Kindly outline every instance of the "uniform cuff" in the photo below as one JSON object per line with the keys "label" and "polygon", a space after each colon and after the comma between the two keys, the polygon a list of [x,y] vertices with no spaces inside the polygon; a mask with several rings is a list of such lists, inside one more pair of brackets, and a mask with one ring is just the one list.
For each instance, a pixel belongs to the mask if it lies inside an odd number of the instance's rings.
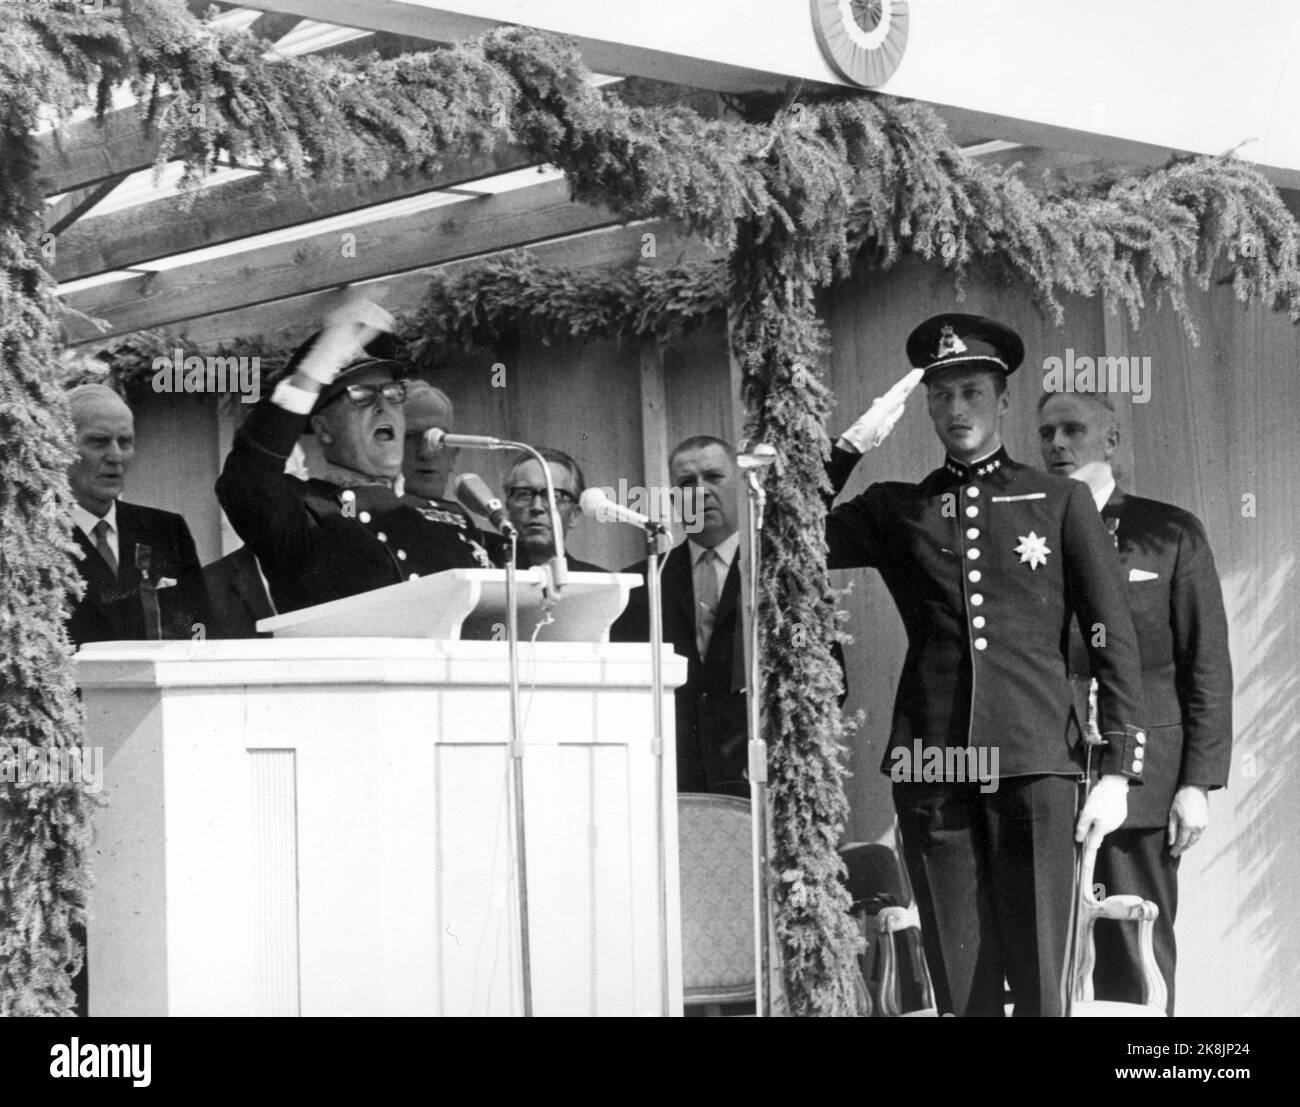
{"label": "uniform cuff", "polygon": [[315,404],[319,394],[307,390],[292,384],[290,380],[286,379],[277,384],[271,398],[275,405],[295,414],[306,415],[310,413]]}
{"label": "uniform cuff", "polygon": [[1105,745],[1101,758],[1100,771],[1102,775],[1116,774],[1125,776],[1131,783],[1142,783],[1145,764],[1147,737],[1145,729],[1131,725],[1126,725],[1124,731],[1108,731],[1104,733]]}

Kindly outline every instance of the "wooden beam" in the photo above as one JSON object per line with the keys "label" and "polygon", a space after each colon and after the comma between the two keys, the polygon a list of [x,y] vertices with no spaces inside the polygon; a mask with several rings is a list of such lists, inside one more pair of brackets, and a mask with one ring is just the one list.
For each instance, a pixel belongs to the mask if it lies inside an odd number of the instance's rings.
{"label": "wooden beam", "polygon": [[270,11],[262,14],[249,26],[248,31],[251,36],[265,39],[273,43],[284,37],[302,21],[298,15]]}
{"label": "wooden beam", "polygon": [[58,236],[70,227],[88,211],[105,198],[121,183],[121,178],[115,178],[76,191],[64,196],[54,204],[47,207],[45,227],[46,233]]}
{"label": "wooden beam", "polygon": [[[41,135],[37,139],[45,196],[62,193],[152,167],[156,158],[159,137],[153,132],[146,133],[139,107],[130,106],[105,113],[103,124],[90,120],[80,121]],[[431,49],[439,44],[412,37],[382,33],[319,52],[325,55],[354,56],[376,50],[385,58],[421,49]]]}
{"label": "wooden beam", "polygon": [[132,267],[140,263],[353,211],[375,204],[459,185],[468,181],[537,164],[535,160],[518,147],[501,145],[496,150],[450,159],[435,174],[397,176],[378,182],[353,181],[338,185],[285,183],[270,188],[264,177],[248,177],[203,190],[189,210],[183,210],[178,200],[164,199],[93,219],[71,231],[59,242],[54,276],[62,283],[103,272]]}
{"label": "wooden beam", "polygon": [[[643,472],[642,477],[646,489],[669,488],[667,406],[663,347],[657,339],[649,338],[641,341],[639,353],[639,374],[641,409]],[[651,518],[660,519],[658,495],[650,495],[648,513]]]}
{"label": "wooden beam", "polygon": [[[1126,7],[1124,35],[1110,35],[1090,5],[913,4],[907,53],[881,93],[930,103],[963,132],[1143,164],[1162,164],[1173,151],[1216,154],[1252,139],[1242,151],[1278,186],[1300,187],[1300,132],[1282,125],[1284,103],[1294,102],[1300,79],[1287,54],[1300,26],[1300,8],[1253,4],[1235,29],[1244,49],[1227,52],[1215,30],[1220,5],[1214,0],[1183,0],[1180,20],[1172,25],[1155,5]],[[755,24],[753,0],[660,0],[656,5],[580,4],[567,0],[389,0],[381,4],[359,4],[354,0],[247,0],[249,7],[282,9],[327,22],[455,42],[505,24],[522,23],[571,37],[591,70],[624,76],[645,76],[721,92],[780,91],[792,81],[811,91],[846,87],[818,50],[807,3],[764,4],[762,22]],[[952,59],[977,56],[1017,58],[1017,65],[986,67],[975,82]],[[1060,50],[1043,52],[1041,42],[1061,42]]]}
{"label": "wooden beam", "polygon": [[37,139],[45,195],[68,192],[144,169],[153,165],[158,150],[158,135],[145,133],[138,107],[129,107],[106,113],[102,124],[92,120],[77,122],[41,135]]}
{"label": "wooden beam", "polygon": [[[623,268],[644,263],[659,268],[717,256],[708,247],[667,224],[655,222],[612,227],[538,243],[527,251],[546,266],[581,268]],[[320,325],[321,318],[338,296],[333,287],[247,307],[241,307],[188,320],[175,328],[191,347],[202,349],[238,339],[261,338],[269,351],[291,349]],[[459,274],[510,252],[504,250],[434,266],[428,266],[365,284],[366,294],[400,317],[416,311],[423,302],[431,277],[436,273]],[[658,239],[658,260],[641,259],[642,234],[654,230]],[[77,342],[92,350],[104,342],[98,334],[80,338]]]}
{"label": "wooden beam", "polygon": [[367,280],[456,259],[618,223],[611,212],[570,201],[568,181],[559,180],[506,193],[464,201],[405,216],[356,225],[355,230],[340,229],[307,238],[92,287],[65,297],[64,304],[89,316],[106,319],[109,328],[101,333],[82,320],[70,320],[69,342],[173,325],[203,315]]}

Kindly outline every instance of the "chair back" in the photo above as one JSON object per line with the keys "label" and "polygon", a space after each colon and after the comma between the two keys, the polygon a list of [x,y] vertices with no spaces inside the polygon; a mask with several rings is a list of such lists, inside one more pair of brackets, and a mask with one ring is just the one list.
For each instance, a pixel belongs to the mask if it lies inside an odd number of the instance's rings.
{"label": "chair back", "polygon": [[[1067,1014],[1071,1017],[1164,1017],[1167,998],[1166,986],[1155,959],[1153,942],[1154,924],[1159,912],[1157,905],[1136,895],[1114,894],[1098,900],[1093,880],[1098,844],[1091,838],[1079,852],[1077,863],[1076,907],[1072,952],[1068,970]],[[1143,974],[1143,1002],[1139,1004],[1095,1000],[1092,979],[1095,962],[1094,926],[1099,919],[1108,919],[1122,924],[1137,923],[1140,955]]]}
{"label": "chair back", "polygon": [[724,795],[683,793],[678,796],[678,828],[680,867],[684,1003],[689,1004],[717,1004],[750,1000],[755,996],[754,961],[754,924],[751,816],[749,801]]}

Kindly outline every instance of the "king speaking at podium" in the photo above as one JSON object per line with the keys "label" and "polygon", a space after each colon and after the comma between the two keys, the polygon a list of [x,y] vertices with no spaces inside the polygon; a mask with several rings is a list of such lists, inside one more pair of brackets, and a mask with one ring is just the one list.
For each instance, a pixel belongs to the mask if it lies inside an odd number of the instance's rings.
{"label": "king speaking at podium", "polygon": [[[272,395],[261,400],[238,433],[216,486],[218,498],[237,533],[258,557],[278,611],[289,612],[452,568],[475,568],[481,564],[456,528],[432,516],[421,499],[404,495],[402,475],[406,385],[403,365],[392,357],[394,346],[386,332],[393,320],[374,303],[351,299],[326,318],[325,326],[297,350]],[[315,433],[327,463],[322,474],[305,481],[284,474],[285,464],[300,434]]]}

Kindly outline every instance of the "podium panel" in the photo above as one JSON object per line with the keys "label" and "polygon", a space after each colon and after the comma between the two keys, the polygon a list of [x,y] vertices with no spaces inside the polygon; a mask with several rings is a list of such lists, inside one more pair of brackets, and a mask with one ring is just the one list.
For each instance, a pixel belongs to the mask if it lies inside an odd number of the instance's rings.
{"label": "podium panel", "polygon": [[[283,640],[96,643],[77,654],[89,743],[104,747],[104,808],[96,813],[89,933],[90,1015],[505,1015],[522,1013],[518,876],[511,793],[506,648],[499,642],[299,638]],[[647,647],[544,641],[521,646],[528,909],[534,1010],[539,1015],[642,1015],[680,1012],[681,992],[672,690],[685,679],[685,662],[665,649],[663,790],[657,795]],[[662,821],[666,844],[661,868],[657,836]]]}

